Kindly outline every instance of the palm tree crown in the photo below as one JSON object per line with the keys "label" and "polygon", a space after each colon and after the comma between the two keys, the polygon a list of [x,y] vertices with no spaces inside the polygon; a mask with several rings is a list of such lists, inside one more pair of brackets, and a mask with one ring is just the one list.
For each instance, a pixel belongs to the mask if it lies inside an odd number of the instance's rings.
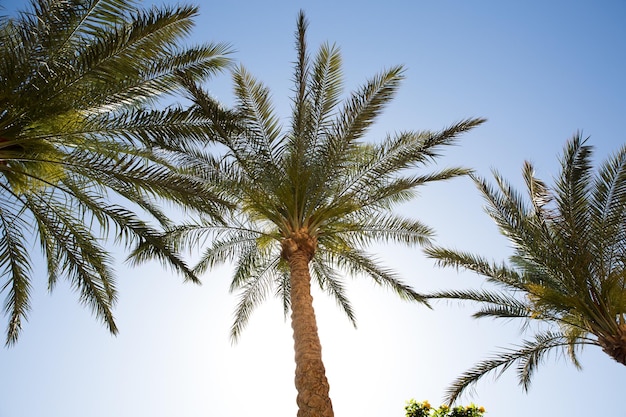
{"label": "palm tree crown", "polygon": [[196,172],[221,189],[229,191],[238,210],[226,225],[209,222],[185,225],[172,232],[172,237],[192,244],[209,235],[213,238],[203,253],[196,269],[199,274],[221,262],[232,261],[236,263],[231,290],[242,290],[231,335],[235,339],[239,336],[253,309],[273,291],[282,301],[286,315],[290,309],[295,343],[299,416],[328,416],[332,413],[310,293],[311,277],[333,297],[350,319],[354,321],[354,312],[345,293],[340,271],[369,276],[378,284],[390,287],[405,299],[423,301],[422,297],[362,249],[373,241],[397,242],[409,245],[420,245],[428,242],[433,232],[421,222],[396,215],[390,211],[394,206],[413,197],[415,188],[427,183],[467,174],[464,168],[451,168],[423,175],[413,170],[437,157],[442,146],[453,144],[458,135],[482,123],[483,119],[468,119],[439,132],[401,132],[375,144],[361,141],[367,129],[394,95],[403,77],[403,67],[393,67],[374,77],[342,103],[342,78],[340,53],[335,46],[323,44],[313,59],[307,53],[305,40],[307,21],[301,12],[296,33],[297,59],[295,64],[293,110],[289,129],[284,133],[271,105],[268,89],[258,82],[242,66],[233,71],[237,104],[235,111],[225,112],[205,93],[191,82],[187,84],[197,109],[212,120],[212,134],[227,150],[218,158],[201,154],[189,155],[190,161],[196,164]]}
{"label": "palm tree crown", "polygon": [[562,171],[551,188],[534,176],[533,166],[526,162],[522,171],[527,189],[527,198],[517,192],[496,172],[497,190],[478,177],[475,182],[486,200],[488,214],[493,218],[502,234],[508,238],[514,249],[509,265],[492,263],[482,257],[442,248],[427,248],[426,253],[441,265],[465,268],[483,275],[500,290],[448,291],[433,294],[432,297],[475,301],[483,305],[474,317],[516,318],[544,323],[548,326],[517,349],[508,350],[480,363],[462,375],[449,389],[448,398],[451,402],[486,374],[497,370],[504,371],[516,362],[520,383],[526,391],[534,371],[548,353],[554,350],[565,350],[577,367],[576,346],[596,345],[619,363],[626,364],[626,146],[605,161],[594,175],[591,160],[592,148],[577,134],[567,144],[561,159]]}
{"label": "palm tree crown", "polygon": [[[40,0],[31,2],[29,10],[0,20],[0,274],[5,281],[1,287],[6,294],[5,310],[9,317],[7,343],[14,343],[30,308],[29,297],[34,269],[29,242],[38,241],[47,266],[49,288],[53,287],[59,277],[66,276],[80,293],[81,302],[88,304],[113,333],[117,331],[111,310],[116,295],[110,255],[99,242],[113,228],[119,240],[139,247],[184,273],[188,279],[196,280],[191,270],[159,237],[159,231],[141,218],[150,218],[165,227],[170,221],[155,202],[163,197],[182,204],[202,205],[209,212],[217,213],[219,201],[196,200],[190,191],[201,186],[197,181],[174,173],[175,162],[168,157],[168,149],[202,138],[203,123],[180,109],[146,110],[157,98],[175,91],[180,71],[193,79],[203,78],[228,65],[228,45],[210,44],[182,49],[177,46],[191,28],[198,9],[186,6],[155,8],[143,11],[136,9],[134,2],[110,0]],[[122,201],[132,202],[142,213],[137,214],[124,206]]]}

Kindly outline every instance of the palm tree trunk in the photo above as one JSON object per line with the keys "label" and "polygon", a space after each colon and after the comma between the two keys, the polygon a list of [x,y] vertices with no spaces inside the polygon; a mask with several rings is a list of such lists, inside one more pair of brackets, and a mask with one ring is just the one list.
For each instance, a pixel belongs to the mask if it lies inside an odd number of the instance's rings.
{"label": "palm tree trunk", "polygon": [[626,324],[619,324],[616,334],[610,336],[598,337],[598,341],[604,352],[618,362],[626,366]]}
{"label": "palm tree trunk", "polygon": [[333,417],[334,413],[329,395],[329,385],[325,374],[325,370],[322,360],[320,343],[310,288],[311,280],[308,263],[311,256],[305,251],[299,248],[289,256],[291,291],[292,326],[293,332],[296,368],[295,377],[295,384],[297,391],[298,417]]}

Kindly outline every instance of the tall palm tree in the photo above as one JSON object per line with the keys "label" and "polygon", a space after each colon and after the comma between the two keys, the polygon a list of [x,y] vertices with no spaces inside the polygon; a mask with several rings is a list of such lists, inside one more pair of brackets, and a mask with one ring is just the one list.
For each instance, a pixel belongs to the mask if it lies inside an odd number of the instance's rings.
{"label": "tall palm tree", "polygon": [[528,161],[523,166],[523,176],[527,189],[527,197],[517,192],[498,173],[494,173],[497,188],[491,187],[484,179],[475,178],[475,182],[487,202],[487,212],[496,223],[501,233],[511,242],[514,252],[508,265],[491,262],[482,257],[463,252],[433,247],[425,251],[441,265],[467,269],[485,276],[488,282],[495,285],[495,289],[439,292],[431,297],[474,301],[482,306],[474,316],[524,320],[525,325],[535,321],[544,324],[531,340],[527,340],[519,347],[501,352],[462,374],[451,386],[447,395],[450,402],[488,373],[501,372],[516,364],[520,385],[527,391],[534,371],[551,351],[564,351],[576,366],[580,367],[576,355],[577,349],[585,345],[596,345],[617,362],[626,366],[626,146],[604,161],[594,175],[591,157],[592,149],[578,133],[566,145],[561,159],[562,171],[551,188],[534,176],[534,168]]}
{"label": "tall palm tree", "polygon": [[230,290],[242,290],[230,336],[236,341],[254,308],[272,292],[282,300],[285,316],[290,309],[295,351],[298,416],[333,416],[311,295],[311,278],[337,301],[350,320],[354,321],[354,313],[345,291],[342,272],[370,277],[378,284],[391,288],[403,298],[423,302],[422,296],[362,249],[373,241],[396,242],[408,245],[428,243],[433,231],[420,222],[392,213],[393,207],[412,198],[416,188],[427,183],[467,174],[464,168],[450,168],[421,175],[415,169],[437,158],[440,148],[454,143],[459,135],[482,123],[483,119],[468,119],[439,132],[404,132],[391,135],[377,144],[362,141],[363,135],[393,96],[403,78],[403,67],[391,67],[373,78],[341,104],[342,78],[340,53],[335,46],[324,44],[312,60],[305,45],[307,22],[302,11],[298,18],[296,35],[297,59],[295,64],[293,110],[289,127],[284,133],[270,102],[268,89],[256,80],[241,66],[233,74],[237,104],[235,110],[227,113],[193,82],[186,82],[197,109],[212,121],[211,137],[219,138],[224,150],[218,157],[198,152],[187,156],[196,173],[219,188],[229,191],[238,209],[225,225],[204,220],[181,226],[171,232],[171,238],[180,245],[190,245],[212,237],[197,266],[195,272],[202,273],[220,263],[234,261],[236,265]]}
{"label": "tall palm tree", "polygon": [[117,331],[111,309],[116,297],[110,254],[102,242],[103,237],[110,236],[148,252],[195,281],[193,272],[160,237],[162,228],[170,224],[168,218],[158,205],[160,199],[166,198],[177,204],[198,206],[219,216],[220,198],[196,199],[194,190],[205,187],[197,181],[175,173],[177,162],[168,149],[187,145],[204,137],[205,123],[180,109],[150,110],[164,94],[175,93],[181,71],[194,80],[208,76],[228,65],[229,46],[222,44],[208,44],[184,48],[178,46],[191,28],[198,9],[186,6],[154,8],[140,11],[134,2],[111,0],[33,0],[28,10],[0,19],[0,275],[3,280],[0,291],[6,294],[4,309],[9,318],[6,343],[15,343],[30,308],[29,298],[33,278],[38,275],[31,244],[38,241],[47,270],[49,289],[53,288],[59,277],[66,277],[80,294],[80,301],[90,306],[113,334]]}

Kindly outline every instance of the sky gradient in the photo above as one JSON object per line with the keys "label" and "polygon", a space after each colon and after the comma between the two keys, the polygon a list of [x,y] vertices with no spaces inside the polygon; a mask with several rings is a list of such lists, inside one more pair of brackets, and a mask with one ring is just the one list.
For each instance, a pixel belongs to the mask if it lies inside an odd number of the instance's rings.
{"label": "sky gradient", "polygon": [[[538,177],[550,182],[559,171],[558,157],[566,141],[579,130],[589,137],[598,162],[626,143],[626,134],[621,125],[626,116],[626,3],[619,1],[408,1],[388,0],[383,2],[321,1],[203,2],[191,42],[226,41],[237,51],[233,57],[272,90],[276,111],[287,120],[290,110],[297,11],[304,10],[310,23],[308,43],[311,53],[324,41],[338,44],[343,56],[346,91],[354,90],[379,71],[396,64],[407,65],[406,78],[397,96],[365,137],[373,142],[399,130],[438,130],[467,117],[485,117],[489,121],[461,138],[458,146],[446,150],[439,166],[463,165],[490,179],[493,168],[522,190],[521,170],[524,159],[534,162]],[[281,301],[270,298],[253,316],[238,345],[232,345],[228,335],[238,295],[228,293],[230,267],[220,267],[202,277],[203,285],[182,284],[182,279],[154,264],[131,268],[124,264],[124,254],[117,250],[119,301],[114,311],[121,334],[114,338],[78,302],[78,297],[64,281],[48,295],[44,268],[33,283],[32,311],[16,346],[0,349],[0,417],[235,417],[252,416],[292,417],[296,415],[293,350],[290,324],[283,319]],[[317,290],[313,294],[335,416],[403,417],[405,401],[412,398],[439,404],[449,383],[464,370],[493,352],[524,340],[519,323],[471,319],[472,307],[438,302],[431,311],[421,305],[407,303],[361,276],[348,281],[348,294],[355,308],[359,328],[355,330],[329,297]],[[581,371],[561,357],[551,357],[536,374],[528,394],[521,391],[511,369],[496,381],[487,376],[461,403],[474,402],[487,408],[487,417],[570,416],[621,416],[626,369],[592,346],[580,353]],[[403,213],[418,218],[437,231],[436,243],[503,261],[511,253],[508,244],[482,209],[481,197],[468,178],[424,187],[417,199],[401,207]],[[483,278],[470,273],[438,268],[417,249],[381,245],[370,250],[418,291],[482,286]],[[209,81],[205,87],[226,104],[232,103],[232,84],[227,74]],[[0,0],[7,12],[22,8],[25,2]]]}

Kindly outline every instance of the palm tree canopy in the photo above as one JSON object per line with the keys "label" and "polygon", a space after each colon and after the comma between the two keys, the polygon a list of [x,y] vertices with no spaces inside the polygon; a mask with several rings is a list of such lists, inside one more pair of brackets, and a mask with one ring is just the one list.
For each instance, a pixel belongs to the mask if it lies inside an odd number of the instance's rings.
{"label": "palm tree canopy", "polygon": [[[182,48],[178,46],[192,27],[198,9],[188,6],[166,7],[139,10],[135,2],[111,0],[33,0],[28,10],[0,20],[0,272],[4,282],[1,287],[6,296],[4,309],[9,318],[7,343],[14,343],[30,308],[29,295],[35,270],[29,242],[37,239],[47,266],[49,288],[53,287],[59,277],[67,277],[80,295],[81,302],[88,304],[115,334],[116,328],[111,311],[116,295],[110,256],[100,241],[114,230],[117,239],[129,245],[135,244],[196,282],[196,277],[172,249],[159,238],[159,230],[143,219],[150,218],[161,228],[169,224],[168,218],[157,203],[165,198],[177,204],[202,207],[205,212],[218,215],[223,202],[217,195],[200,200],[195,197],[204,186],[196,180],[175,173],[177,161],[171,157],[171,147],[188,146],[204,137],[205,123],[179,108],[149,110],[165,94],[175,93],[181,71],[192,79],[203,79],[229,65],[229,46],[225,44],[207,44]],[[130,202],[138,209],[137,213],[125,206]]]}
{"label": "palm tree canopy", "polygon": [[516,362],[520,383],[527,390],[533,373],[545,356],[556,349],[565,350],[577,367],[576,347],[587,344],[598,345],[617,362],[626,364],[626,146],[601,164],[594,174],[591,157],[593,150],[578,133],[566,144],[561,161],[561,172],[552,187],[535,177],[532,164],[526,162],[522,171],[528,194],[521,195],[495,171],[496,188],[476,176],[475,182],[487,202],[487,212],[496,223],[500,231],[510,241],[514,251],[509,264],[498,264],[476,255],[443,248],[428,247],[425,252],[441,265],[467,269],[485,276],[488,282],[495,285],[496,290],[443,291],[429,297],[469,300],[479,303],[482,307],[474,317],[517,318],[529,322],[534,320],[555,327],[541,332],[518,348],[504,352],[480,364],[460,377],[450,389],[448,399],[452,401],[487,373],[497,370],[503,371]]}
{"label": "palm tree canopy", "polygon": [[376,283],[392,288],[403,298],[423,302],[424,298],[364,250],[372,241],[397,242],[409,245],[427,244],[433,231],[419,221],[394,214],[392,208],[413,197],[416,188],[432,181],[443,180],[469,173],[465,168],[449,168],[422,175],[415,170],[436,158],[444,146],[453,144],[460,134],[482,123],[483,119],[467,119],[439,132],[399,132],[375,143],[363,141],[365,133],[395,94],[404,75],[403,67],[391,67],[372,78],[342,101],[343,85],[339,49],[324,43],[314,57],[309,56],[306,46],[306,20],[302,11],[298,18],[292,111],[289,127],[285,129],[273,109],[268,88],[259,82],[241,65],[233,71],[236,105],[232,111],[223,109],[189,77],[181,76],[195,105],[191,112],[208,118],[209,137],[218,141],[222,152],[211,154],[204,150],[184,153],[190,173],[230,197],[235,209],[223,222],[204,219],[172,229],[168,234],[174,247],[192,245],[209,241],[195,269],[199,274],[220,263],[234,260],[235,268],[230,289],[242,291],[231,332],[233,340],[237,339],[255,307],[272,292],[282,300],[285,314],[291,312],[296,367],[295,382],[299,417],[330,417],[334,415],[321,350],[311,291],[312,278],[330,294],[354,323],[354,312],[345,292],[342,272],[370,276]]}
{"label": "palm tree canopy", "polygon": [[305,38],[307,23],[302,12],[298,19],[297,44],[291,119],[286,129],[273,109],[268,88],[258,81],[242,66],[235,69],[233,75],[237,105],[231,112],[220,109],[202,89],[192,82],[186,83],[197,110],[211,120],[211,137],[216,137],[226,150],[218,157],[200,153],[189,157],[197,175],[207,178],[220,189],[228,190],[238,210],[225,226],[208,221],[184,225],[172,231],[171,238],[192,245],[212,237],[195,270],[201,273],[223,262],[234,261],[236,266],[230,290],[242,290],[232,330],[233,339],[238,337],[252,310],[272,292],[283,300],[285,315],[290,307],[289,273],[286,262],[294,248],[305,248],[309,254],[311,273],[322,289],[334,297],[350,319],[354,322],[354,313],[346,295],[341,271],[369,276],[377,283],[392,288],[403,298],[424,301],[421,296],[363,249],[375,241],[419,245],[428,243],[434,231],[421,222],[394,214],[392,208],[414,197],[416,188],[433,181],[445,180],[469,173],[468,169],[453,167],[429,173],[419,173],[416,168],[423,167],[437,158],[444,147],[455,143],[459,135],[482,123],[482,118],[467,119],[440,131],[406,131],[390,135],[376,143],[363,141],[364,135],[396,92],[404,76],[404,70],[400,65],[384,70],[342,101],[343,83],[340,52],[336,46],[325,43],[312,58],[308,53]]}

